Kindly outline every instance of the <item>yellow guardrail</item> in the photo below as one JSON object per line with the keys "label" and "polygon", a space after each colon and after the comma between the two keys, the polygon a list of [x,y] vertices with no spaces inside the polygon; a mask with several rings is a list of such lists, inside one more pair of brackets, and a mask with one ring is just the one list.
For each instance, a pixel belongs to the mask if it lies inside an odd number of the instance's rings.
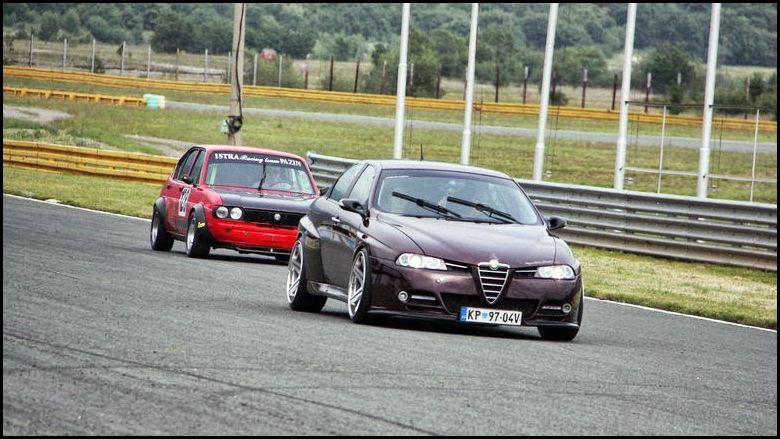
{"label": "yellow guardrail", "polygon": [[[27,78],[84,83],[99,85],[148,89],[161,89],[177,91],[222,94],[228,94],[230,90],[228,84],[203,83],[140,78],[75,72],[68,72],[13,66],[3,66],[3,75]],[[341,103],[393,106],[397,103],[395,96],[358,93],[337,92],[257,86],[243,86],[243,95],[252,96],[289,98]],[[598,109],[585,109],[574,107],[550,107],[550,116],[584,120],[617,121],[620,113],[614,111]],[[474,110],[490,113],[529,116],[539,115],[539,106],[531,104],[489,103],[474,103]],[[463,111],[465,103],[461,100],[450,100],[408,97],[406,103],[407,107],[431,110],[452,110]],[[717,117],[712,120],[715,126],[727,129],[751,131],[755,129],[755,121],[733,118]],[[675,126],[701,127],[702,117],[678,115],[667,115],[667,124]],[[633,112],[629,116],[633,122],[658,124],[662,124],[662,114]],[[777,128],[777,121],[759,120],[758,129],[763,132],[775,132]]]}
{"label": "yellow guardrail", "polygon": [[164,182],[177,162],[176,158],[135,153],[103,150],[99,149],[34,142],[3,139],[3,164],[8,165],[62,172],[69,172],[88,175],[94,175],[152,184],[158,184]]}
{"label": "yellow guardrail", "polygon": [[52,98],[56,98],[68,100],[83,101],[103,103],[109,103],[121,105],[130,105],[141,106],[145,104],[143,98],[123,96],[116,96],[84,93],[68,91],[50,90],[26,88],[20,88],[4,86],[3,93],[10,93],[20,96],[34,96],[48,99]]}

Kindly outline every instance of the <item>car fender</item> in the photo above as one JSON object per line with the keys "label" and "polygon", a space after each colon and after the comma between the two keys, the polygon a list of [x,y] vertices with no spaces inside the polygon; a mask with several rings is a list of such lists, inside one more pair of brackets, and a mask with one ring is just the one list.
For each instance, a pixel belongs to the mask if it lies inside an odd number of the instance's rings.
{"label": "car fender", "polygon": [[302,242],[302,246],[304,263],[304,269],[308,280],[315,282],[324,282],[325,277],[322,266],[320,240],[320,236],[313,223],[307,215],[300,219],[298,232],[299,238]]}
{"label": "car fender", "polygon": [[162,221],[161,224],[165,224],[164,223],[166,216],[166,208],[165,201],[164,197],[158,197],[154,204],[154,206],[155,206],[161,221]]}
{"label": "car fender", "polygon": [[196,223],[196,232],[198,239],[202,242],[207,243],[213,246],[214,240],[208,228],[208,223],[206,217],[206,211],[204,205],[200,203],[192,206],[191,215],[194,216]]}

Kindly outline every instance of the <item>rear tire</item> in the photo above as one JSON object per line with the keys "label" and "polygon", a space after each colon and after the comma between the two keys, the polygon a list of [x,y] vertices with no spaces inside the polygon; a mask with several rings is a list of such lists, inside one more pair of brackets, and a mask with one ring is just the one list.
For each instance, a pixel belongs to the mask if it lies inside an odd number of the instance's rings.
{"label": "rear tire", "polygon": [[153,209],[150,231],[150,244],[152,249],[156,251],[170,251],[173,245],[174,241],[173,237],[169,234],[165,228],[164,223],[161,219],[156,205]]}
{"label": "rear tire", "polygon": [[197,231],[197,222],[195,215],[191,215],[189,221],[185,243],[187,256],[194,258],[204,258],[208,256],[210,250],[210,246],[199,238]]}
{"label": "rear tire", "polygon": [[292,249],[288,264],[288,273],[286,287],[288,304],[292,310],[299,311],[316,313],[321,311],[327,301],[327,297],[311,295],[307,290],[307,281],[304,264],[302,235],[296,242]]}

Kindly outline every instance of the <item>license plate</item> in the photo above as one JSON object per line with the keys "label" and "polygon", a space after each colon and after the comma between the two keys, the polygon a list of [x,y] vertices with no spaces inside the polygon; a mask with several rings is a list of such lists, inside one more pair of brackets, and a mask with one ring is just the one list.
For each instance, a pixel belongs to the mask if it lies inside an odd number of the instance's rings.
{"label": "license plate", "polygon": [[518,326],[522,325],[522,312],[518,311],[513,311],[490,309],[474,308],[462,306],[461,308],[458,320],[463,322],[472,323],[482,323],[491,324],[512,325]]}

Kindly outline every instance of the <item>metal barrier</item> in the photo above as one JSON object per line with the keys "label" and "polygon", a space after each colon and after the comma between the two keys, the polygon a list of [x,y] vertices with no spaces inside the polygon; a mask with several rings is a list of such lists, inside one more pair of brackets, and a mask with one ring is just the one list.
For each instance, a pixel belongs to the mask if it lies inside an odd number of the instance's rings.
{"label": "metal barrier", "polygon": [[40,97],[45,99],[56,98],[68,100],[95,102],[104,102],[121,105],[131,105],[140,106],[145,104],[144,99],[139,97],[115,96],[83,93],[68,91],[7,87],[3,86],[3,92],[21,96],[21,97],[30,96]]}
{"label": "metal barrier", "polygon": [[100,149],[58,145],[35,142],[19,141],[3,139],[3,164],[53,171],[65,171],[74,173],[107,177],[152,184],[159,184],[165,181],[178,160],[175,158],[134,153],[110,151]]}
{"label": "metal barrier", "polygon": [[[119,87],[131,87],[141,89],[160,89],[190,92],[229,94],[229,85],[225,84],[146,79],[100,74],[58,71],[15,66],[3,66],[3,75],[35,79],[51,80]],[[242,89],[243,95],[302,99],[328,102],[390,106],[396,106],[396,96],[385,95],[339,92],[245,85]],[[618,121],[619,112],[597,109],[585,109],[574,107],[556,107],[550,110],[550,114],[565,118],[587,120]],[[538,116],[540,106],[529,104],[491,103],[474,103],[474,111],[524,116]],[[433,110],[450,110],[463,111],[465,103],[461,100],[450,100],[407,97],[406,107]],[[753,131],[756,125],[751,121],[733,118],[714,118],[713,123],[726,129]],[[676,115],[667,117],[667,125],[700,127],[702,122],[700,117]],[[663,119],[661,114],[632,112],[629,117],[632,122],[661,124]],[[778,122],[763,120],[757,125],[761,132],[776,132]]]}
{"label": "metal barrier", "polygon": [[[561,237],[571,243],[641,254],[770,270],[777,271],[777,206],[773,205],[722,200],[702,200],[694,197],[654,194],[524,180],[517,180],[544,215],[560,216],[567,219],[568,226],[559,232]],[[309,151],[307,155],[313,174],[320,185],[331,185],[343,171],[359,161],[321,155]]]}

